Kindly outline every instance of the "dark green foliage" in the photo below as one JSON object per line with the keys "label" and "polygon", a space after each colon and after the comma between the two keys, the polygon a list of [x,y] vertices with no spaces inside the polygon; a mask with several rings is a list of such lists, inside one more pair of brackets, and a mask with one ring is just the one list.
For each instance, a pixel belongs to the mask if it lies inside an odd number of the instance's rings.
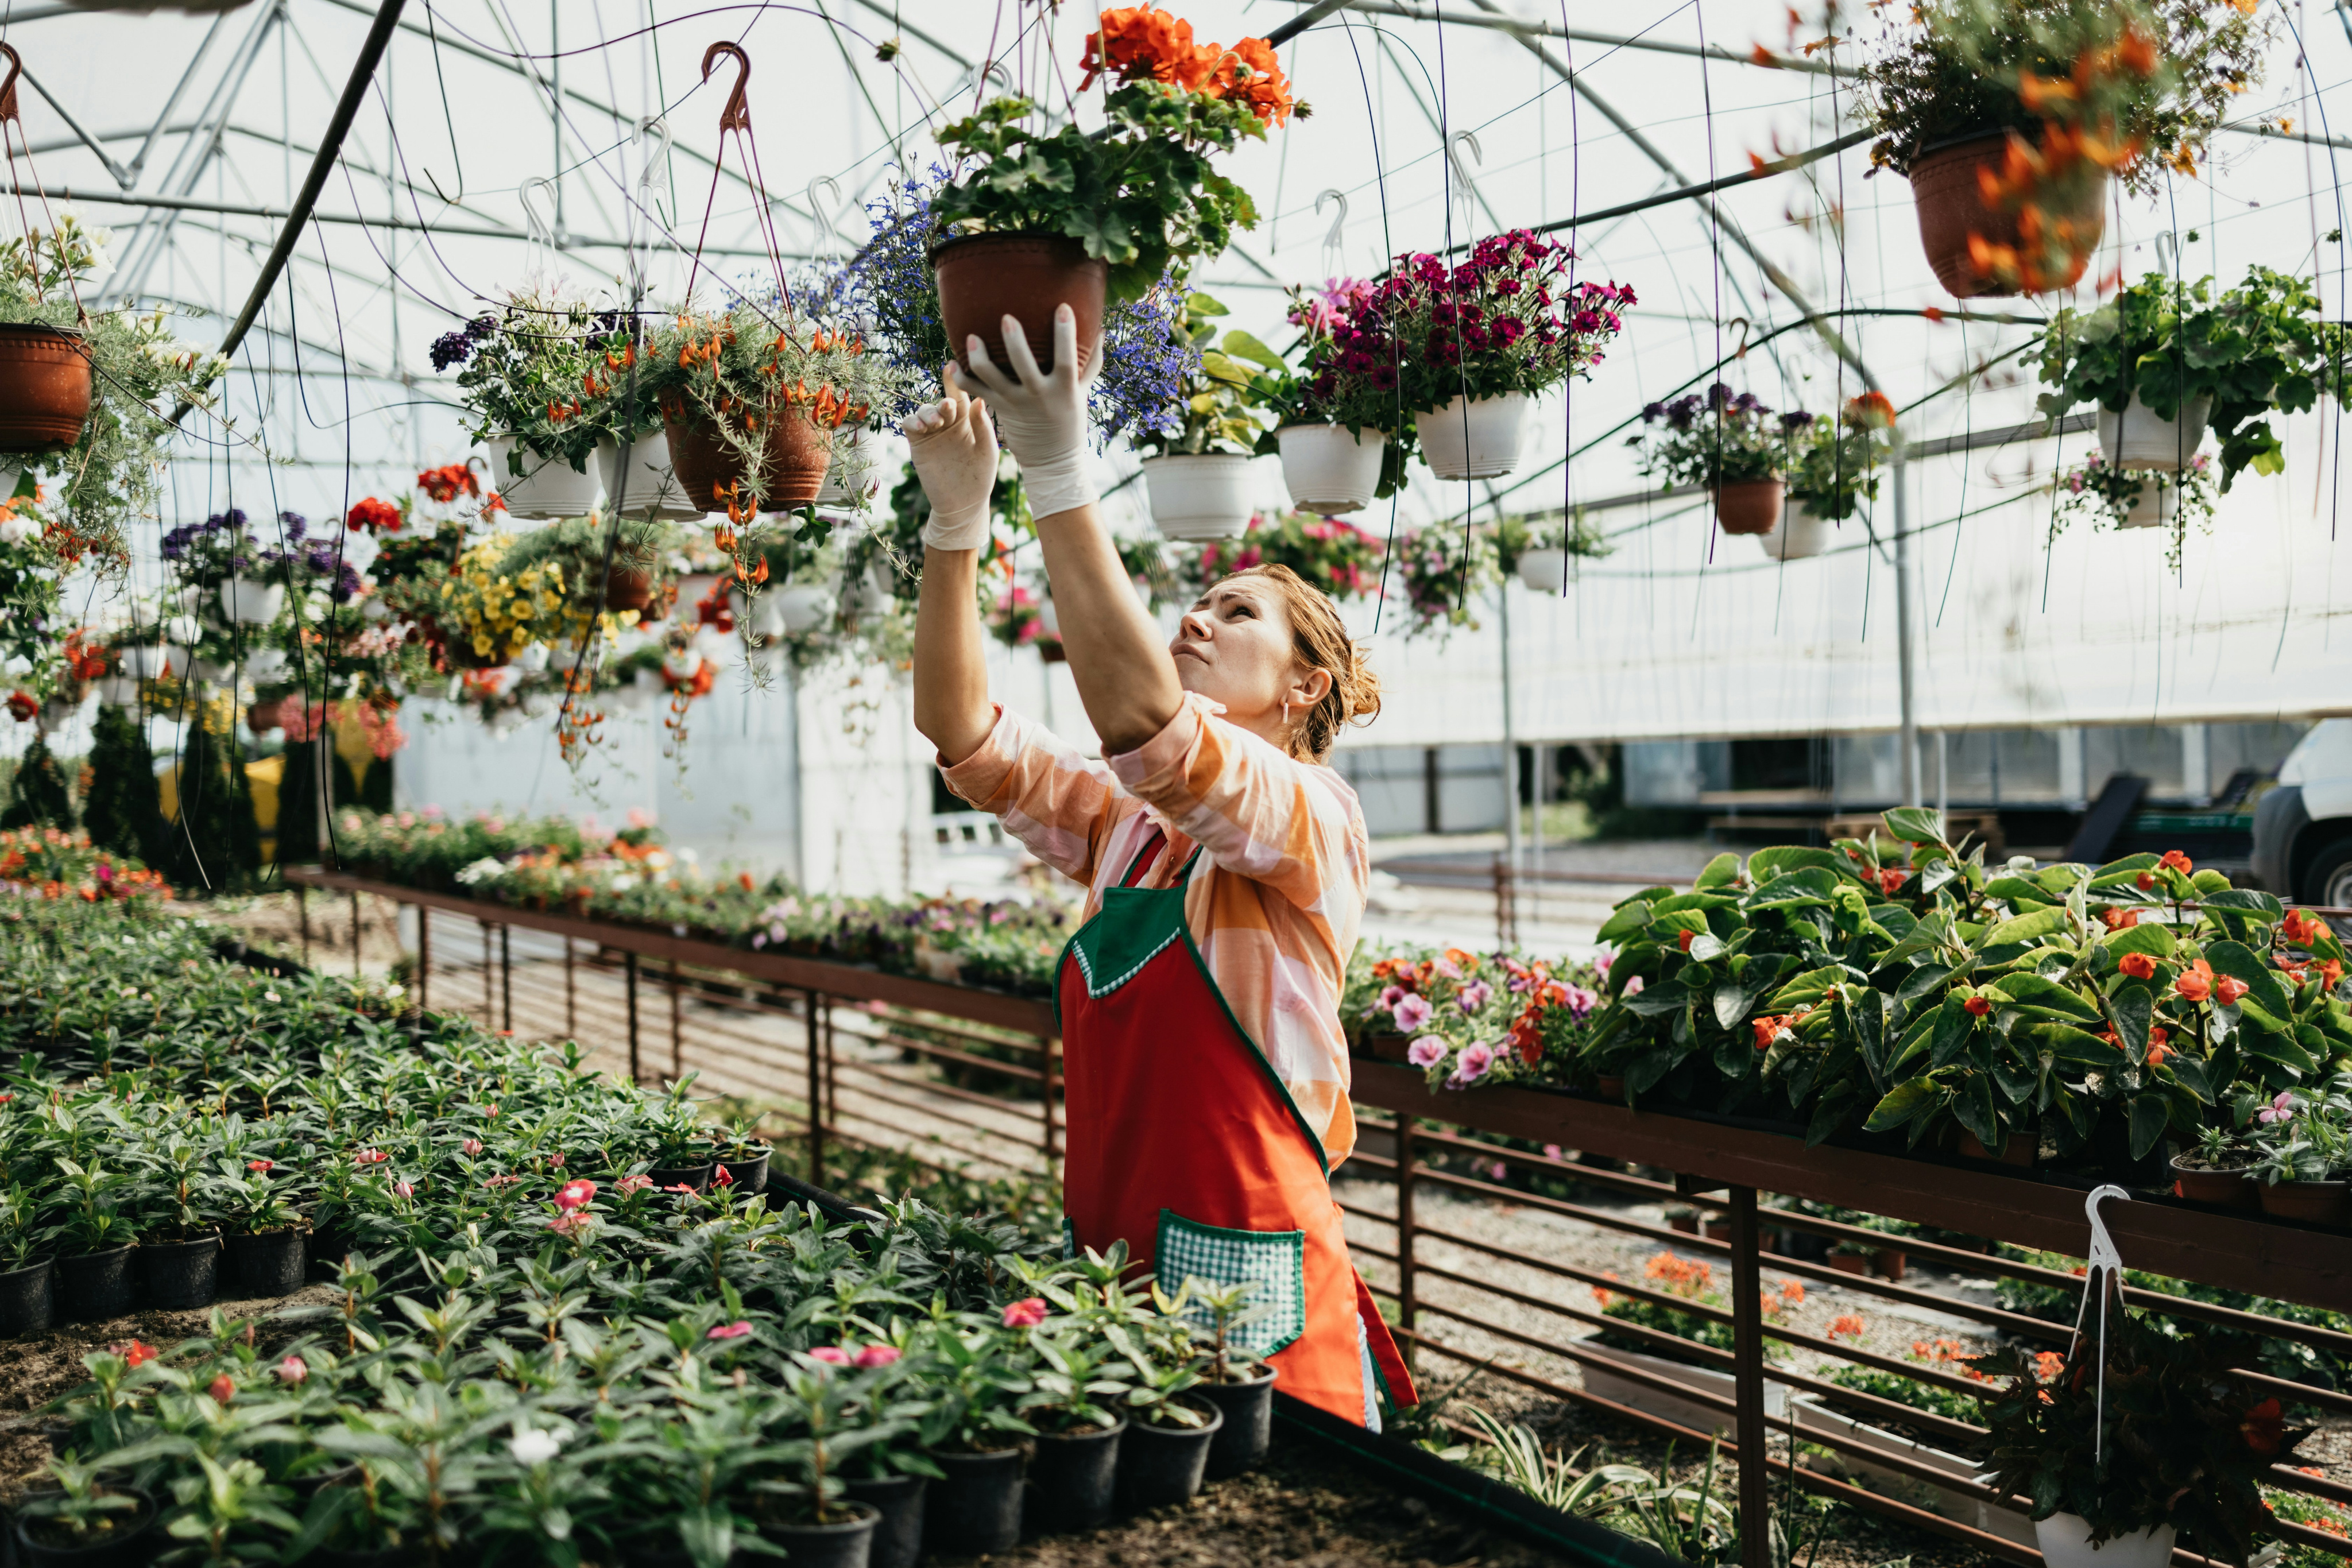
{"label": "dark green foliage", "polygon": [[245,885],[260,868],[259,836],[243,762],[232,745],[226,745],[199,723],[189,725],[179,773],[179,819],[173,828],[169,874],[173,883],[212,892]]}
{"label": "dark green foliage", "polygon": [[37,737],[26,751],[15,776],[12,798],[5,811],[0,811],[0,829],[48,826],[69,831],[77,825],[70,793],[62,768],[49,748],[45,737]]}
{"label": "dark green foliage", "polygon": [[1978,1371],[2012,1379],[2008,1393],[1987,1411],[1994,1444],[1991,1462],[1996,1488],[2032,1498],[2036,1519],[2069,1511],[2088,1520],[2094,1543],[2168,1523],[2181,1531],[2183,1545],[2209,1556],[2244,1565],[2268,1520],[2257,1481],[2273,1464],[2288,1461],[2305,1431],[2285,1427],[2277,1398],[2258,1398],[2227,1370],[2247,1359],[2237,1335],[2184,1332],[2170,1336],[2151,1321],[2110,1306],[2106,1326],[2103,1457],[2097,1456],[2099,1350],[2088,1332],[2055,1377],[2042,1381],[2031,1354],[2012,1346],[1973,1361]]}
{"label": "dark green foliage", "polygon": [[280,866],[314,864],[320,862],[321,828],[318,799],[317,768],[322,740],[289,742],[283,754],[285,761],[279,787],[276,831],[276,862]]}
{"label": "dark green foliage", "polygon": [[89,781],[82,823],[95,846],[157,866],[165,862],[170,846],[169,829],[162,815],[152,755],[142,724],[132,710],[107,705],[100,709],[89,761]]}

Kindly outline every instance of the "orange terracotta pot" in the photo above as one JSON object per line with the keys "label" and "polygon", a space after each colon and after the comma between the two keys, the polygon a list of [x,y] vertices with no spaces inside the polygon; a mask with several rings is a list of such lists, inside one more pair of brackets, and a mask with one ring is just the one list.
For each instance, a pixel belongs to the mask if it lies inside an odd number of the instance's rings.
{"label": "orange terracotta pot", "polygon": [[945,335],[958,363],[969,371],[964,342],[971,334],[982,338],[992,364],[1011,370],[1000,323],[1008,313],[1018,321],[1041,370],[1052,370],[1054,360],[1054,317],[1058,304],[1069,303],[1076,317],[1082,367],[1100,341],[1108,283],[1108,264],[1087,256],[1081,242],[1057,235],[1010,232],[950,238],[930,252]]}
{"label": "orange terracotta pot", "polygon": [[79,333],[29,323],[0,324],[0,451],[26,452],[70,444],[79,437],[91,409],[94,382],[88,350]]}
{"label": "orange terracotta pot", "polygon": [[1780,478],[1734,482],[1712,487],[1719,524],[1726,534],[1750,536],[1769,535],[1780,522],[1783,507],[1784,486]]}
{"label": "orange terracotta pot", "polygon": [[[772,410],[761,459],[762,510],[773,513],[814,504],[830,464],[830,444],[802,406]],[[688,419],[672,419],[665,415],[665,430],[675,476],[689,502],[710,513],[725,511],[729,499],[719,492],[743,484],[746,466],[741,452],[723,440],[714,425]]]}
{"label": "orange terracotta pot", "polygon": [[[1923,247],[1940,285],[1958,298],[2015,296],[2021,288],[1986,274],[1978,265],[1969,241],[1975,236],[1989,246],[2016,250],[2021,246],[2021,213],[1986,202],[1979,172],[1998,172],[2006,156],[2008,131],[1998,131],[1937,146],[1916,160],[1910,173]],[[2052,284],[2053,287],[2071,287],[2081,276],[2103,235],[2105,176],[2102,172],[2079,206],[2048,220],[2072,225],[2066,248],[2073,259],[2066,276]]]}

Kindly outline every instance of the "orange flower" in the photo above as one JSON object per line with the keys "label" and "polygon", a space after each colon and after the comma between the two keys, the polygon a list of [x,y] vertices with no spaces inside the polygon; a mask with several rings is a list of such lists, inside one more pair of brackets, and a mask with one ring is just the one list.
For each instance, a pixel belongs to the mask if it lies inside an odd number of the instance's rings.
{"label": "orange flower", "polygon": [[1780,1295],[1791,1305],[1802,1304],[1806,1298],[1806,1288],[1801,1281],[1791,1279],[1782,1281],[1780,1288]]}
{"label": "orange flower", "polygon": [[2174,989],[2185,999],[2194,1002],[2208,1000],[2213,992],[2216,977],[2206,960],[2199,957],[2189,969],[2176,979]]}
{"label": "orange flower", "polygon": [[2281,1402],[2273,1397],[2263,1401],[2251,1408],[2241,1422],[2240,1430],[2251,1450],[2260,1456],[2269,1456],[2278,1452],[2284,1437],[2284,1422]]}
{"label": "orange flower", "polygon": [[1213,68],[1202,90],[1213,97],[1244,103],[1262,122],[1271,126],[1283,126],[1292,111],[1293,99],[1274,47],[1264,38],[1243,38],[1228,50],[1218,51],[1213,46],[1202,53],[1213,60]]}
{"label": "orange flower", "polygon": [[130,1367],[135,1368],[149,1361],[156,1359],[158,1353],[154,1348],[134,1338],[119,1351]]}
{"label": "orange flower", "polygon": [[2036,1375],[2043,1381],[2054,1380],[2063,1371],[2065,1365],[2065,1357],[2057,1352],[2045,1352],[2036,1354],[2035,1362]]}
{"label": "orange flower", "polygon": [[2328,929],[2323,921],[2303,910],[2288,911],[2280,926],[2280,936],[2289,943],[2309,948],[2326,935]]}
{"label": "orange flower", "polygon": [[2184,875],[2193,873],[2193,862],[2183,852],[2174,849],[2165,852],[2159,862],[2159,868],[2176,870]]}
{"label": "orange flower", "polygon": [[1844,1314],[1835,1318],[1827,1331],[1827,1337],[1833,1342],[1842,1337],[1858,1340],[1865,1331],[1864,1320],[1856,1314]]}
{"label": "orange flower", "polygon": [[2221,1006],[2234,1005],[2251,988],[2248,983],[2229,976],[2218,976],[2213,982],[2213,994],[2215,1001]]}
{"label": "orange flower", "polygon": [[1685,928],[1678,933],[1678,945],[1681,951],[1687,953],[1696,934],[1692,929]]}
{"label": "orange flower", "polygon": [[2147,953],[2133,952],[2123,955],[2119,961],[2119,969],[2127,977],[2139,979],[2147,979],[2153,977],[2156,967],[2155,958]]}
{"label": "orange flower", "polygon": [[1892,429],[1896,423],[1896,411],[1889,397],[1882,392],[1872,389],[1848,401],[1845,416],[1850,423],[1871,429]]}
{"label": "orange flower", "polygon": [[2132,928],[2137,925],[2140,915],[2140,910],[2108,908],[2101,912],[2103,921],[2110,932]]}
{"label": "orange flower", "polygon": [[1983,996],[1972,996],[1964,1000],[1964,1010],[1973,1016],[1980,1018],[1989,1015],[1993,1009],[1991,1001]]}
{"label": "orange flower", "polygon": [[1087,35],[1080,90],[1089,88],[1099,75],[1115,75],[1122,86],[1141,79],[1158,80],[1190,91],[1198,89],[1210,73],[1215,57],[1195,46],[1191,24],[1152,5],[1117,7],[1101,14],[1099,31]]}
{"label": "orange flower", "polygon": [[2136,878],[2137,886],[2143,891],[2150,891],[2156,886],[2156,880],[2152,872],[2143,871]]}

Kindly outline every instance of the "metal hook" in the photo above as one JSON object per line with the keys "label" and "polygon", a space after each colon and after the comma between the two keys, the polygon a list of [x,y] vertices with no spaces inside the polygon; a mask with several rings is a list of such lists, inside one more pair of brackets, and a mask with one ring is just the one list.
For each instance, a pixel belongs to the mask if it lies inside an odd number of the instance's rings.
{"label": "metal hook", "polygon": [[2159,269],[2168,277],[2174,274],[2174,237],[2170,230],[2158,233],[2156,240]]}
{"label": "metal hook", "polygon": [[16,89],[16,85],[22,69],[21,57],[15,47],[0,41],[0,54],[5,54],[10,65],[5,79],[0,81],[0,122],[13,120],[21,122]]}
{"label": "metal hook", "polygon": [[1748,338],[1752,326],[1746,317],[1733,317],[1724,324],[1727,327],[1737,326],[1739,329],[1738,342],[1732,359],[1743,361],[1748,348]]}
{"label": "metal hook", "polygon": [[644,162],[639,171],[638,183],[640,193],[648,194],[657,190],[666,192],[668,187],[668,157],[672,144],[672,133],[664,117],[649,116],[637,120],[633,139],[640,143],[657,135],[658,151]]}
{"label": "metal hook", "polygon": [[1315,212],[1319,215],[1327,201],[1336,201],[1339,209],[1325,237],[1324,246],[1328,267],[1329,255],[1343,245],[1343,230],[1349,215],[1349,199],[1345,193],[1336,188],[1329,188],[1318,193],[1315,204]]}
{"label": "metal hook", "polygon": [[707,84],[718,60],[722,57],[732,57],[739,65],[739,77],[721,112],[719,127],[722,132],[731,130],[748,132],[750,129],[747,91],[751,66],[747,53],[732,41],[721,40],[709,46],[703,58],[701,68],[702,80]]}
{"label": "metal hook", "polygon": [[[817,240],[820,262],[829,257],[833,240],[835,236],[835,226],[828,214],[832,207],[838,207],[842,199],[842,187],[837,180],[828,175],[820,175],[808,182],[805,192],[812,220],[817,226]],[[821,187],[830,191],[830,206],[820,205],[817,193]]]}
{"label": "metal hook", "polygon": [[1462,162],[1460,152],[1462,143],[1468,143],[1475,161],[1483,166],[1483,150],[1475,132],[1467,130],[1454,132],[1447,146],[1448,162],[1457,183],[1457,191],[1465,196],[1473,193],[1473,184],[1468,169]]}
{"label": "metal hook", "polygon": [[534,204],[531,196],[535,190],[543,189],[551,193],[555,191],[555,181],[544,176],[523,181],[518,188],[518,196],[526,216],[526,237],[529,242],[552,246],[553,232]]}

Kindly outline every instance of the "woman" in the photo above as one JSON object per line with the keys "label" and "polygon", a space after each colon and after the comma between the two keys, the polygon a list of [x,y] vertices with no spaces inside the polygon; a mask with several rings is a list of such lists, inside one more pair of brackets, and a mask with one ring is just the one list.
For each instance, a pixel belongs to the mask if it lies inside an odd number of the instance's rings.
{"label": "woman", "polygon": [[[1380,688],[1329,600],[1283,568],[1258,568],[1223,579],[1191,608],[1170,646],[1138,601],[1098,512],[1085,464],[1086,392],[1069,306],[1056,310],[1054,372],[1041,373],[1016,321],[1004,319],[1010,375],[971,339],[971,379],[950,366],[945,397],[907,422],[915,465],[930,502],[915,650],[915,718],[958,796],[997,815],[1035,854],[1089,888],[1085,921],[1064,952],[1056,979],[1066,1098],[1066,1238],[1100,1250],[1119,1240],[1171,1291],[1190,1277],[1224,1285],[1250,1279],[1261,1316],[1238,1331],[1243,1349],[1276,1365],[1286,1391],[1377,1430],[1376,1386],[1399,1405],[1414,1401],[1409,1378],[1369,1293],[1352,1270],[1327,1172],[1352,1150],[1354,1133],[1338,998],[1366,904],[1368,833],[1354,791],[1322,762],[1342,724],[1377,714]],[[1105,755],[1099,763],[989,700],[976,591],[1000,428],[1022,466],[1073,675]]]}

